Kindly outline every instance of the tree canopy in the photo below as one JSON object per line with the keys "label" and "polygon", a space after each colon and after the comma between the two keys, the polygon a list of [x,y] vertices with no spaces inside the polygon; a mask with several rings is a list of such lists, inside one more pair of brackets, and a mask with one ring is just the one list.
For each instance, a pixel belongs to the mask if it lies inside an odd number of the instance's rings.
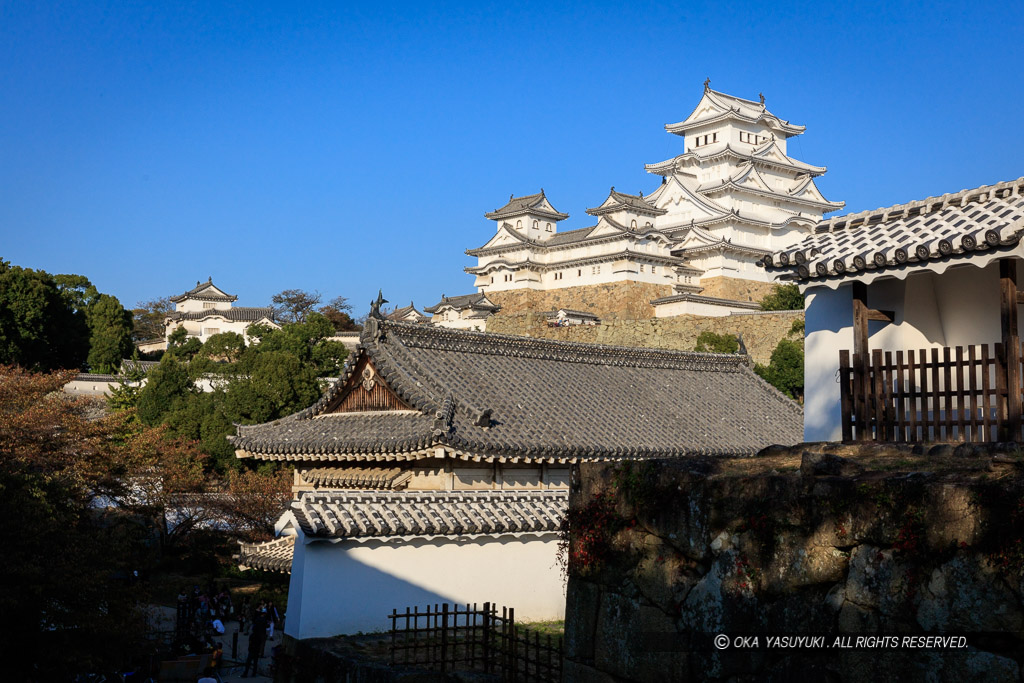
{"label": "tree canopy", "polygon": [[764,297],[760,303],[761,309],[770,311],[779,310],[803,310],[804,306],[803,297],[796,284],[774,284],[770,293]]}
{"label": "tree canopy", "polygon": [[286,289],[274,295],[271,300],[276,319],[280,322],[287,324],[304,322],[307,316],[320,302],[322,297],[319,292],[309,292],[299,289]]}
{"label": "tree canopy", "polygon": [[719,334],[705,330],[698,335],[696,342],[695,351],[733,354],[738,352],[739,347],[738,337],[727,334]]}

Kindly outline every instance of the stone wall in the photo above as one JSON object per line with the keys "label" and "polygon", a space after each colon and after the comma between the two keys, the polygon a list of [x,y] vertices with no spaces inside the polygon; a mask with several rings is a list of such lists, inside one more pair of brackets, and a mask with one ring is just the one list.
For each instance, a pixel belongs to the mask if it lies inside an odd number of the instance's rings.
{"label": "stone wall", "polygon": [[[571,490],[569,521],[571,536],[566,625],[565,682],[816,680],[859,682],[885,680],[1019,681],[1024,660],[1024,457],[1015,445],[922,448],[807,444],[791,448],[773,447],[750,459],[707,458],[612,465],[583,464]],[[767,638],[780,636],[823,639],[788,648]],[[903,638],[939,635],[957,637],[955,641],[924,643]],[[715,635],[727,637],[724,649],[716,646]]]}
{"label": "stone wall", "polygon": [[587,326],[549,327],[544,317],[538,314],[512,315],[496,315],[488,318],[487,331],[491,332],[579,342],[629,346],[641,346],[681,350],[693,350],[698,335],[706,330],[720,334],[741,335],[755,363],[767,364],[774,349],[780,340],[787,337],[795,321],[803,321],[803,311],[781,311],[717,317],[707,317],[687,315],[668,318],[630,319],[603,319],[600,325]]}
{"label": "stone wall", "polygon": [[568,287],[544,291],[524,289],[488,292],[486,297],[502,308],[499,313],[488,320],[488,331],[493,319],[533,312],[541,313],[562,308],[591,312],[606,318],[653,318],[654,310],[649,301],[670,295],[674,292],[672,286],[637,282],[618,282],[605,284]]}
{"label": "stone wall", "polygon": [[750,302],[759,302],[772,291],[773,286],[778,283],[765,282],[720,276],[716,277],[701,278],[699,283],[702,288],[700,295],[704,296]]}

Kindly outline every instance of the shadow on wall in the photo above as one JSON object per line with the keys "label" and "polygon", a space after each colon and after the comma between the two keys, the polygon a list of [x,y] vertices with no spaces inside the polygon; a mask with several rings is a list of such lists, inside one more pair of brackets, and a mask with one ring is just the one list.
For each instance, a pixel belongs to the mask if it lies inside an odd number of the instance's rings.
{"label": "shadow on wall", "polygon": [[326,637],[345,634],[389,631],[391,610],[404,611],[406,607],[490,602],[513,607],[526,618],[559,618],[564,612],[563,582],[556,562],[558,534],[541,534],[419,539],[316,542],[296,547],[285,633],[296,638]]}

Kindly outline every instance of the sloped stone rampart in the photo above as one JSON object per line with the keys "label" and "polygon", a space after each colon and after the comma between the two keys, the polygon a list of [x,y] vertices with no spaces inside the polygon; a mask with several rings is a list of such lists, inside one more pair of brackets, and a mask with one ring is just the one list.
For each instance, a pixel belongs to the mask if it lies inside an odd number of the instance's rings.
{"label": "sloped stone rampart", "polygon": [[706,330],[719,334],[742,335],[748,351],[756,363],[767,364],[774,349],[782,338],[800,338],[788,336],[795,322],[804,320],[804,311],[779,311],[719,317],[681,316],[670,318],[630,319],[602,319],[601,324],[560,327],[549,327],[545,318],[537,313],[518,315],[494,315],[487,320],[487,331],[491,332],[579,342],[629,346],[640,346],[681,350],[693,350],[699,334]]}
{"label": "sloped stone rampart", "polygon": [[[789,448],[773,447],[752,458],[698,458],[640,463],[583,464],[573,478],[569,518],[571,537],[566,619],[565,682],[816,680],[851,682],[887,680],[1021,681],[1024,668],[1024,453],[1014,444],[930,448],[880,445],[804,444]],[[767,636],[823,637],[819,647],[769,647]],[[964,636],[963,644],[915,647],[904,636]],[[595,506],[603,508],[600,529],[588,527],[587,516]],[[757,637],[757,646],[735,646],[737,636]],[[722,633],[734,644],[718,650],[713,639]]]}
{"label": "sloped stone rampart", "polygon": [[699,285],[702,287],[701,296],[730,299],[738,301],[753,302],[758,302],[772,292],[775,283],[720,276],[701,278]]}
{"label": "sloped stone rampart", "polygon": [[618,282],[605,284],[568,287],[544,291],[524,289],[488,292],[487,298],[501,307],[499,313],[488,320],[488,329],[494,320],[513,315],[520,315],[532,312],[540,313],[565,308],[594,313],[604,318],[624,318],[633,319],[654,318],[654,309],[651,300],[672,295],[673,286],[634,282]]}

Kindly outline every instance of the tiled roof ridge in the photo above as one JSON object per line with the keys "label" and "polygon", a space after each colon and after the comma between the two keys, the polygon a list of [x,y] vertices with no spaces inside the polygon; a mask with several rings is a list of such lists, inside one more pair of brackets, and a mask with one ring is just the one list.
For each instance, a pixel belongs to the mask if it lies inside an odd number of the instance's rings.
{"label": "tiled roof ridge", "polygon": [[873,221],[870,219],[884,220],[894,214],[906,214],[916,209],[922,209],[919,213],[932,213],[954,204],[962,206],[968,203],[976,202],[999,193],[1001,197],[1024,194],[1024,176],[1016,179],[959,191],[894,205],[867,210],[855,213],[836,216],[820,221],[815,228],[816,233],[857,227]]}
{"label": "tiled roof ridge", "polygon": [[643,347],[628,347],[565,341],[414,325],[409,323],[386,321],[383,325],[386,337],[399,336],[404,346],[462,352],[578,362],[602,365],[615,365],[729,371],[743,364],[743,360],[724,355]]}
{"label": "tiled roof ridge", "polygon": [[171,302],[179,302],[189,298],[213,300],[226,300],[233,301],[237,300],[237,296],[228,294],[203,297],[196,297],[195,295],[204,290],[211,287],[216,287],[212,281],[212,277],[205,282],[201,282],[195,287],[187,291],[180,295],[173,297],[168,297]]}
{"label": "tiled roof ridge", "polygon": [[509,201],[501,207],[485,214],[485,218],[494,220],[533,212],[538,215],[554,217],[556,221],[568,218],[568,214],[556,211],[553,206],[551,210],[544,208],[537,208],[537,204],[547,199],[543,188],[537,193],[516,197],[511,195]]}
{"label": "tiled roof ridge", "polygon": [[502,490],[458,491],[438,490],[422,491],[418,490],[388,491],[304,491],[291,503],[292,508],[305,504],[346,501],[359,502],[419,502],[439,500],[464,501],[468,502],[498,500],[568,500],[569,491],[564,489],[550,489],[528,490]]}

